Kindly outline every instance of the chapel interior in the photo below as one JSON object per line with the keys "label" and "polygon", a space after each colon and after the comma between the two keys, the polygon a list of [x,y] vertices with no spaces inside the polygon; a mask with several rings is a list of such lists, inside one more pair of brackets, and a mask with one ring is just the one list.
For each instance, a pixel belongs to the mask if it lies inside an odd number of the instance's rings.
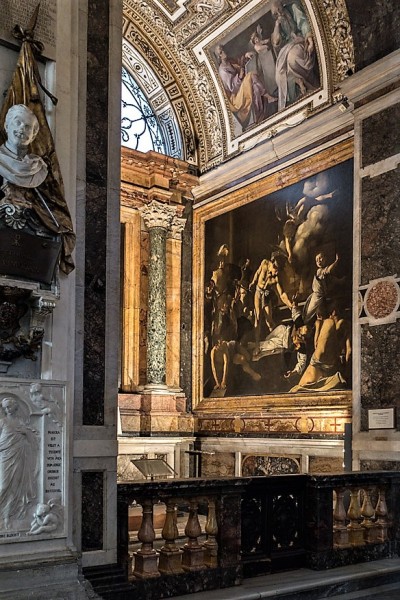
{"label": "chapel interior", "polygon": [[[363,577],[348,576],[342,592],[400,582],[400,438],[398,357],[400,346],[400,5],[394,0],[7,0],[0,5],[0,524],[0,600],[162,599],[222,588],[238,589],[250,578],[283,576],[276,596],[284,598],[284,577],[299,568],[322,573],[362,565]],[[334,594],[326,581],[324,591],[295,596],[311,600]]]}

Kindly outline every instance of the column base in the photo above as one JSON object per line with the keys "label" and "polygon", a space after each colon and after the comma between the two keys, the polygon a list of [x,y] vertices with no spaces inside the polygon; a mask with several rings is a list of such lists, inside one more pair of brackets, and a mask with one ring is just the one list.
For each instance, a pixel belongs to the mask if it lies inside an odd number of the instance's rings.
{"label": "column base", "polygon": [[140,432],[143,436],[157,433],[161,434],[192,435],[194,430],[194,419],[192,415],[186,412],[186,397],[182,392],[174,393],[169,393],[149,392],[145,390],[140,394],[119,394],[119,406],[121,418],[121,423],[122,435]]}

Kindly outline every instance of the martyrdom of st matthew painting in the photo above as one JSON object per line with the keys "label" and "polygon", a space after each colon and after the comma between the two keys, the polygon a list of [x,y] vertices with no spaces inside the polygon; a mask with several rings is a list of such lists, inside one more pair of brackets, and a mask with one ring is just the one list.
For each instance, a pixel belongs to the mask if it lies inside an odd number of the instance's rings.
{"label": "martyrdom of st matthew painting", "polygon": [[347,161],[210,219],[205,222],[205,243],[203,397],[237,396],[331,391],[351,389],[352,213],[352,161]]}
{"label": "martyrdom of st matthew painting", "polygon": [[239,25],[235,30],[223,35],[213,49],[216,70],[223,88],[229,110],[234,116],[238,134],[260,123],[318,89],[320,85],[320,79],[316,46],[310,23],[301,0],[269,0],[263,13],[256,17],[251,24]]}

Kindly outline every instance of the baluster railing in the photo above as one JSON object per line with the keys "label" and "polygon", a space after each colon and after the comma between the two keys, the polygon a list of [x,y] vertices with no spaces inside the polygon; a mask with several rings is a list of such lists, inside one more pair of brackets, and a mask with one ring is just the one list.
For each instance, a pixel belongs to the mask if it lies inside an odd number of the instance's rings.
{"label": "baluster railing", "polygon": [[[386,493],[385,489],[381,487],[379,490],[379,495],[375,511],[377,531],[376,534],[376,542],[386,542],[388,539],[388,512],[386,502]],[[399,497],[396,502],[400,502]]]}
{"label": "baluster railing", "polygon": [[187,523],[185,529],[185,534],[188,538],[187,542],[183,547],[182,566],[185,571],[194,571],[202,569],[205,567],[204,558],[205,553],[203,545],[199,543],[198,539],[202,532],[198,516],[198,504],[197,500],[190,500],[189,507],[189,514]]}
{"label": "baluster railing", "polygon": [[182,552],[176,544],[176,540],[179,534],[177,524],[177,509],[175,500],[169,499],[166,503],[166,516],[164,526],[162,530],[162,536],[165,541],[159,552],[159,571],[163,574],[178,574],[183,573],[181,558]]}
{"label": "baluster railing", "polygon": [[333,515],[334,521],[333,532],[334,530],[333,539],[334,547],[341,548],[345,548],[349,546],[349,533],[346,524],[346,511],[344,505],[344,501],[345,489],[341,488],[336,488],[335,491],[336,495],[335,504]]}
{"label": "baluster railing", "polygon": [[148,499],[142,501],[142,520],[140,528],[138,532],[138,539],[142,544],[140,550],[134,553],[134,568],[133,575],[138,578],[151,578],[160,576],[157,563],[157,553],[153,546],[155,538],[155,533],[153,523],[153,501]]}
{"label": "baluster railing", "polygon": [[218,528],[216,516],[216,508],[214,499],[210,499],[208,502],[208,514],[206,523],[205,528],[206,536],[207,536],[205,544],[204,542],[205,554],[205,565],[211,568],[218,566],[218,544],[216,540],[216,537],[218,533]]}
{"label": "baluster railing", "polygon": [[[245,575],[266,574],[270,571],[304,566],[319,569],[388,557],[396,553],[400,543],[400,472],[360,472],[329,475],[298,475],[206,480],[201,479],[156,481],[118,484],[118,560],[131,580],[138,600],[192,592],[215,586],[237,585]],[[140,546],[128,534],[128,509],[134,503],[142,509],[142,517],[137,536]],[[280,523],[287,523],[283,547],[273,539],[277,530],[271,517],[279,514]],[[156,531],[153,516],[153,505],[165,505],[165,518]],[[200,523],[198,506],[208,506],[203,531]],[[246,545],[241,545],[241,530],[246,534]],[[215,570],[214,576],[205,576],[205,569]],[[184,526],[185,543],[179,538]],[[180,510],[179,524],[176,519],[178,505]],[[351,502],[347,508],[347,494]],[[379,495],[374,509],[378,489]],[[131,556],[134,566],[130,566]]]}
{"label": "baluster railing", "polygon": [[354,488],[350,490],[350,503],[347,515],[349,522],[347,526],[349,533],[349,543],[353,546],[360,546],[364,544],[364,533],[363,529],[360,524],[361,516],[361,509],[359,499],[359,488]]}
{"label": "baluster railing", "polygon": [[366,543],[374,543],[376,537],[375,534],[375,523],[373,520],[375,513],[371,500],[371,488],[363,488],[363,501],[361,509],[361,514],[363,518],[361,525],[364,530],[364,539]]}

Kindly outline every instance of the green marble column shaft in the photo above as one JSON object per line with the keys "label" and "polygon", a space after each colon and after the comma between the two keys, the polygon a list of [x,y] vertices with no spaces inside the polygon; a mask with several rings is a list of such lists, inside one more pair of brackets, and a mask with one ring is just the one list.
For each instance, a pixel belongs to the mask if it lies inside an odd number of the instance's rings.
{"label": "green marble column shaft", "polygon": [[149,230],[149,240],[150,244],[148,278],[148,316],[147,339],[147,383],[165,385],[166,373],[166,244],[167,230],[162,227],[151,227]]}

